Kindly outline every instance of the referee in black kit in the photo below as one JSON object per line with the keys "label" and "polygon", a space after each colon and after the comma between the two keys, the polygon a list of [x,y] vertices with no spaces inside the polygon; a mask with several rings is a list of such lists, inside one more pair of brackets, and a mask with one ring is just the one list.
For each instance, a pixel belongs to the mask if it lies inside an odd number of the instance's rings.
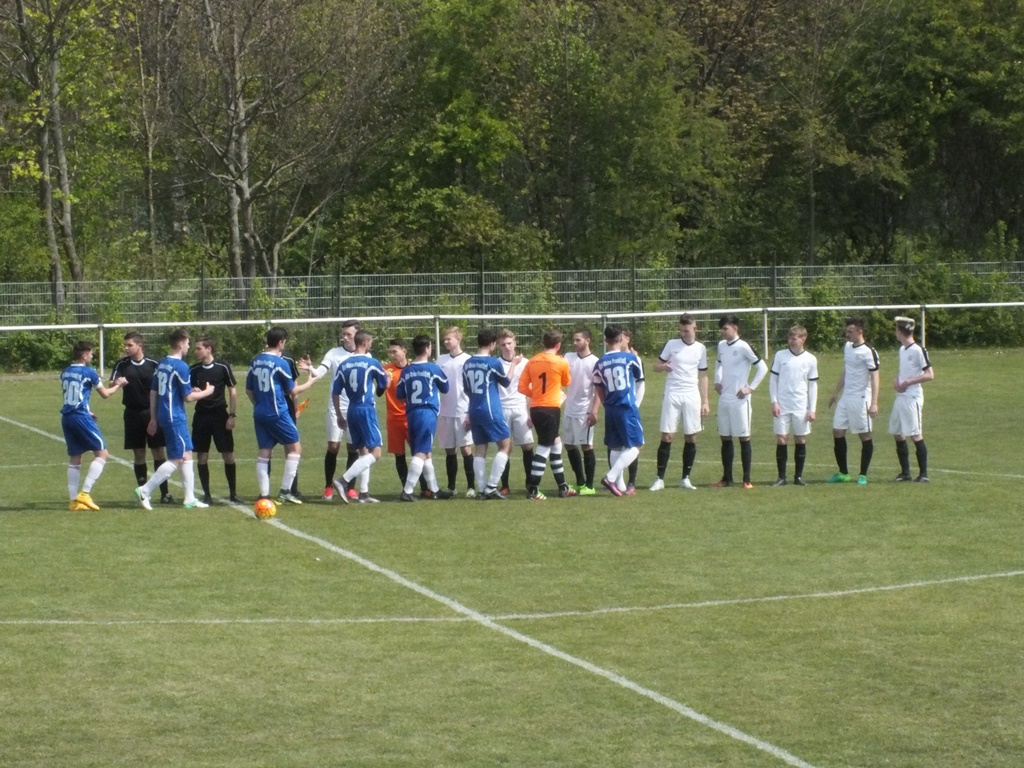
{"label": "referee in black kit", "polygon": [[197,456],[198,474],[203,492],[203,501],[208,504],[212,503],[208,460],[211,441],[222,456],[230,501],[236,503],[244,503],[236,494],[236,467],[234,455],[234,430],[236,419],[237,394],[235,377],[229,364],[215,357],[215,342],[211,336],[203,335],[196,340],[194,349],[199,362],[189,368],[192,386],[202,389],[209,383],[215,387],[213,395],[197,401],[192,424],[192,439]]}

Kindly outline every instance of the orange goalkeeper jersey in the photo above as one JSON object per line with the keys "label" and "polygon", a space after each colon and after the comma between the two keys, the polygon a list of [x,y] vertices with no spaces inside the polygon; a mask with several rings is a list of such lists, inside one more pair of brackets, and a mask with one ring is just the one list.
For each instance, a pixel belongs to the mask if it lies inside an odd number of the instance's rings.
{"label": "orange goalkeeper jersey", "polygon": [[560,407],[563,400],[562,389],[571,382],[569,364],[557,353],[542,352],[529,360],[520,377],[518,388],[520,392],[531,399],[530,407]]}
{"label": "orange goalkeeper jersey", "polygon": [[388,363],[383,366],[386,372],[388,372],[391,378],[385,393],[386,405],[386,416],[388,420],[404,420],[406,413],[406,402],[396,397],[396,390],[399,378],[403,369],[391,363]]}

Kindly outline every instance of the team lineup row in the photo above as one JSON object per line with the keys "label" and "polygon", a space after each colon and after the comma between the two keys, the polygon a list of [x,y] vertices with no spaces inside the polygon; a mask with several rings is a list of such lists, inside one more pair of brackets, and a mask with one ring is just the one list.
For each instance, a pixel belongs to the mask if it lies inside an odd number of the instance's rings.
{"label": "team lineup row", "polygon": [[[251,403],[258,446],[257,479],[261,499],[270,497],[270,462],[273,449],[281,444],[286,452],[278,502],[301,503],[296,481],[302,448],[297,427],[300,395],[322,378],[330,382],[324,500],[378,502],[369,492],[370,468],[381,456],[384,440],[377,418],[375,399],[386,394],[387,451],[393,455],[403,488],[400,501],[414,502],[417,483],[423,497],[445,499],[456,495],[460,453],[469,496],[498,500],[509,496],[509,459],[513,444],[521,448],[528,499],[543,500],[541,481],[549,464],[561,497],[595,494],[594,428],[602,406],[609,469],[598,482],[614,496],[633,495],[638,455],[645,441],[639,413],[645,386],[643,364],[630,346],[629,330],[615,325],[605,328],[603,356],[592,354],[590,331],[581,328],[572,334],[573,351],[561,355],[562,332],[553,329],[544,333],[543,352],[527,360],[517,352],[514,333],[486,328],[477,333],[477,355],[462,351],[462,331],[449,327],[442,338],[447,351],[431,363],[432,341],[427,335],[413,339],[411,361],[403,341],[391,340],[387,365],[369,355],[373,337],[352,320],[341,328],[341,341],[316,367],[308,357],[297,362],[286,355],[287,330],[270,328],[264,352],[253,359],[244,384]],[[88,404],[93,388],[105,399],[120,390],[124,407],[125,448],[133,451],[137,500],[148,510],[159,488],[161,503],[175,504],[166,482],[180,469],[186,509],[211,504],[208,458],[212,444],[223,456],[230,501],[239,503],[233,444],[238,390],[230,365],[216,358],[214,340],[206,335],[196,340],[197,363],[190,367],[183,361],[191,346],[188,332],[180,328],[169,335],[170,353],[159,363],[145,356],[141,334],[129,333],[124,338],[125,356],[115,364],[108,387],[91,366],[92,344],[76,343],[73,362],[62,374],[62,425],[69,455],[68,488],[71,510],[98,509],[90,494],[110,454]],[[779,486],[787,484],[789,434],[795,445],[794,483],[802,486],[807,436],[817,415],[817,359],[805,349],[807,333],[800,325],[790,329],[787,346],[776,353],[771,369],[743,339],[736,315],[719,318],[720,339],[714,377],[723,474],[714,487],[733,485],[734,437],[740,443],[743,488],[751,488],[751,394],[769,373]],[[676,434],[684,435],[682,488],[695,489],[691,476],[704,417],[710,414],[707,348],[696,339],[696,319],[685,314],[679,318],[679,335],[666,344],[653,368],[666,374],[654,491],[662,490]],[[843,371],[831,395],[836,472],[828,482],[853,482],[847,459],[846,431],[858,435],[862,445],[857,483],[866,484],[873,451],[872,421],[878,414],[879,362],[876,351],[865,343],[862,319],[847,319]],[[922,428],[923,383],[935,377],[926,351],[914,341],[914,320],[898,316],[894,322],[900,353],[890,425],[901,470],[895,480],[927,482],[927,454]],[[445,451],[446,487],[440,488],[431,455],[435,443]],[[919,474],[912,478],[907,437],[915,446]],[[344,441],[348,456],[344,473],[336,474],[338,455]],[[564,478],[563,445],[576,481],[572,486]],[[193,451],[197,454],[202,500],[195,493]],[[82,455],[91,451],[95,456],[82,483]],[[184,404],[196,402],[191,433]],[[147,479],[146,448],[152,452],[154,472]],[[487,450],[492,442],[498,448],[487,472]]]}

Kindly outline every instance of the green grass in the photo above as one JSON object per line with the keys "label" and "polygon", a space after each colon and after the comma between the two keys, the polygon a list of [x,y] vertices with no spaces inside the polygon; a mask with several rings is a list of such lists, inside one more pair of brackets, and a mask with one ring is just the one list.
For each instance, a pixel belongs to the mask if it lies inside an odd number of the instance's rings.
{"label": "green grass", "polygon": [[[807,488],[769,488],[775,469],[766,390],[755,395],[754,490],[706,488],[720,472],[714,428],[701,435],[694,493],[676,489],[681,451],[675,450],[665,493],[497,504],[467,501],[349,506],[316,502],[281,510],[278,523],[261,523],[232,507],[144,512],[131,503],[132,470],[112,460],[94,492],[102,513],[67,512],[64,451],[57,413],[59,386],[54,375],[1,380],[0,523],[0,766],[774,766],[779,765],[1019,768],[1024,749],[1019,707],[1024,691],[1020,638],[1024,632],[1024,537],[1019,517],[1021,420],[998,407],[1017,387],[1024,353],[934,352],[936,380],[926,386],[925,424],[934,481],[928,486],[890,484],[898,468],[886,426],[892,391],[885,385],[869,486],[824,485],[833,468],[826,397],[839,373],[839,357],[822,356],[821,416],[810,442]],[[313,404],[300,421],[306,451],[300,478],[307,495],[321,489],[324,391],[314,389]],[[739,740],[553,653],[561,652],[759,740],[761,747]],[[643,415],[649,436],[640,471],[641,489],[653,480],[662,376],[653,372]],[[238,436],[241,494],[253,499],[255,447],[245,407]],[[94,405],[112,447],[120,445],[120,405],[96,398]],[[375,467],[372,489],[391,500],[398,490],[390,458]],[[883,386],[892,378],[896,354],[883,348]],[[214,463],[214,489],[225,489],[221,467]],[[513,478],[521,481],[521,462],[513,457]]]}

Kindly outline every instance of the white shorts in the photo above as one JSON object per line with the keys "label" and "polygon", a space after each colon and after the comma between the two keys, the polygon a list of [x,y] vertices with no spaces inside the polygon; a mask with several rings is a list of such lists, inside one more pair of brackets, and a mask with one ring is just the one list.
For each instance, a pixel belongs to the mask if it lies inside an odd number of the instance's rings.
{"label": "white shorts", "polygon": [[503,409],[503,415],[509,427],[511,433],[513,444],[518,446],[527,444],[534,443],[534,435],[529,423],[529,414],[527,408],[524,406],[520,408],[515,408]]}
{"label": "white shorts", "polygon": [[890,434],[908,437],[914,437],[922,434],[922,402],[912,397],[904,397],[898,395],[894,401],[889,423],[889,430]]}
{"label": "white shorts", "polygon": [[562,425],[562,440],[565,445],[571,445],[578,446],[594,444],[594,427],[589,424],[587,416],[563,416]]}
{"label": "white shorts", "polygon": [[676,434],[681,420],[683,435],[695,434],[703,430],[701,414],[700,392],[688,393],[672,393],[666,392],[663,398],[661,414],[660,429],[661,433]]}
{"label": "white shorts", "polygon": [[465,417],[458,417],[440,416],[438,419],[436,435],[437,442],[440,447],[447,450],[473,445],[472,432],[465,427]]}
{"label": "white shorts", "polygon": [[718,430],[721,437],[729,436],[741,438],[750,436],[751,408],[751,397],[740,399],[719,400],[717,415]]}
{"label": "white shorts", "polygon": [[806,411],[801,413],[784,413],[777,417],[773,417],[774,431],[775,435],[787,435],[791,433],[796,436],[805,436],[811,433],[811,422],[806,419]]}
{"label": "white shorts", "polygon": [[344,431],[337,425],[337,414],[332,397],[328,402],[326,418],[326,430],[327,442],[338,443],[342,442],[344,435]]}
{"label": "white shorts", "polygon": [[867,399],[859,398],[839,398],[833,418],[833,430],[847,430],[855,434],[863,434],[872,432],[872,418],[867,414],[870,403]]}

